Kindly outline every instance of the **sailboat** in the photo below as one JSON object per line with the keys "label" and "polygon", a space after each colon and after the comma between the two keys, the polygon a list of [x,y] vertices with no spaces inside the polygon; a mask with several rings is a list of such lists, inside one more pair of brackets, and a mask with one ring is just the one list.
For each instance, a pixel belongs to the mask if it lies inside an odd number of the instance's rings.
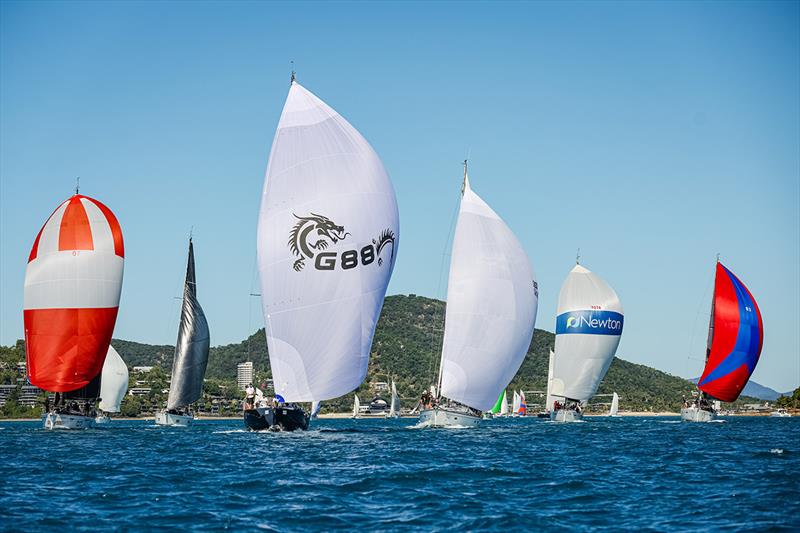
{"label": "sailboat", "polygon": [[192,239],[190,236],[186,275],[184,287],[180,322],[172,369],[171,380],[166,409],[155,414],[155,424],[164,426],[188,427],[194,419],[190,406],[202,397],[204,377],[208,361],[210,342],[209,327],[203,311],[197,299],[195,265]]}
{"label": "sailboat", "polygon": [[500,406],[500,410],[499,415],[502,417],[506,417],[509,413],[509,409],[507,397],[507,392],[505,389],[503,392],[502,398],[502,402]]}
{"label": "sailboat", "polygon": [[512,405],[512,416],[517,416],[521,406],[521,397],[519,393],[515,390],[513,394]]}
{"label": "sailboat", "polygon": [[421,427],[478,426],[483,413],[495,404],[498,391],[507,386],[523,362],[532,338],[538,302],[538,287],[528,257],[514,234],[498,215],[471,189],[465,160],[461,203],[454,237],[449,275],[444,337],[439,372],[439,395],[434,403],[420,412]]}
{"label": "sailboat", "polygon": [[550,419],[550,412],[555,400],[551,393],[555,356],[554,350],[550,349],[549,352],[547,386],[544,409],[536,415],[539,418],[543,418]]}
{"label": "sailboat", "polygon": [[391,386],[391,396],[390,407],[389,411],[386,416],[388,418],[398,418],[400,414],[400,399],[396,389],[395,381],[392,381]]}
{"label": "sailboat", "polygon": [[310,415],[310,419],[317,419],[322,405],[322,402],[318,401],[313,401],[312,404]]}
{"label": "sailboat", "polygon": [[103,366],[101,374],[100,393],[100,400],[98,406],[100,412],[96,418],[96,423],[100,424],[109,422],[108,413],[119,413],[121,403],[128,389],[129,379],[129,372],[126,364],[118,352],[110,344],[108,350]]}
{"label": "sailboat", "polygon": [[681,420],[693,422],[708,422],[714,420],[718,414],[711,401],[733,402],[738,398],[755,368],[760,356],[764,336],[762,318],[756,301],[745,285],[729,270],[717,260],[715,276],[714,296],[712,300],[704,371],[697,384],[700,393],[693,401],[685,403],[681,411]]}
{"label": "sailboat", "polygon": [[624,319],[622,305],[616,293],[604,280],[577,262],[566,278],[560,290],[557,312],[553,373],[549,394],[553,399],[553,404],[549,406],[551,420],[569,422],[582,419],[582,408],[594,394],[612,362],[621,337]]}
{"label": "sailboat", "polygon": [[618,417],[619,399],[618,393],[614,392],[612,398],[609,415],[611,417]]}
{"label": "sailboat", "polygon": [[360,418],[360,401],[357,395],[354,395],[354,399],[353,410],[351,418]]}
{"label": "sailboat", "polygon": [[500,412],[502,408],[502,404],[505,392],[505,390],[500,393],[495,404],[489,412],[485,413],[484,418],[491,418],[500,416]]}
{"label": "sailboat", "polygon": [[515,414],[519,416],[526,416],[527,414],[527,403],[525,398],[524,391],[520,391],[520,405],[518,410]]}
{"label": "sailboat", "polygon": [[28,259],[24,284],[24,322],[28,379],[31,384],[55,394],[52,402],[48,395],[42,420],[45,429],[80,429],[94,426],[96,414],[95,403],[99,394],[100,376],[110,343],[118,311],[124,268],[124,248],[122,232],[116,217],[110,209],[95,199],[79,194],[76,188],[76,193],[57,207],[37,234]]}
{"label": "sailboat", "polygon": [[276,395],[282,398],[275,412],[275,425],[285,430],[307,429],[310,417],[297,403],[337,398],[356,389],[366,376],[373,336],[397,254],[400,221],[393,186],[379,158],[365,138],[338,113],[297,82],[293,72],[289,90],[273,142],[265,178],[259,218],[257,242],[262,301],[270,362]]}

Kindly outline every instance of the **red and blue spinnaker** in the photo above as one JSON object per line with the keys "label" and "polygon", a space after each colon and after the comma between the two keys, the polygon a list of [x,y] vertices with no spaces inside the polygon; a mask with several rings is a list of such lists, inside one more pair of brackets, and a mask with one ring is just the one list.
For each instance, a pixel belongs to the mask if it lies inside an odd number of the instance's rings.
{"label": "red and blue spinnaker", "polygon": [[716,269],[716,275],[706,363],[704,371],[698,383],[698,388],[712,397],[725,402],[735,401],[740,395],[756,366],[760,355],[763,343],[763,325],[761,315],[756,301],[745,285],[729,270],[718,261]]}

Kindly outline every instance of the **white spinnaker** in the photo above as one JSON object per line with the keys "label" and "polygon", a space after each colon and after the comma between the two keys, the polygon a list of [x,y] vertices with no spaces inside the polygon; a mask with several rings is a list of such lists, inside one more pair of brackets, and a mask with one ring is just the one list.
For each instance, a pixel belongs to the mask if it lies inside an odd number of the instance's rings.
{"label": "white spinnaker", "polygon": [[[621,337],[623,308],[615,291],[601,278],[581,265],[576,265],[569,273],[561,288],[558,302],[553,378],[550,392],[554,396],[586,402],[593,396],[612,362]],[[616,334],[608,334],[607,328],[575,328],[576,333],[567,333],[571,328],[562,329],[562,317],[597,318],[601,321],[618,317],[619,325]],[[588,333],[589,330],[606,331],[606,334]]]}
{"label": "white spinnaker", "polygon": [[128,389],[129,379],[129,372],[126,364],[117,351],[111,346],[109,346],[102,370],[101,377],[100,396],[101,400],[98,405],[100,410],[106,412],[119,412],[121,403]]}
{"label": "white spinnaker", "polygon": [[616,416],[618,413],[619,402],[619,398],[618,394],[615,391],[613,394],[610,410],[610,416]]}
{"label": "white spinnaker", "polygon": [[354,390],[365,378],[374,331],[397,254],[399,231],[398,209],[392,184],[380,160],[369,144],[346,120],[298,83],[292,82],[272,146],[264,186],[258,226],[258,260],[269,355],[276,393],[291,402],[333,399]]}
{"label": "white spinnaker", "polygon": [[499,216],[472,189],[465,175],[464,190],[454,237],[448,284],[447,302],[442,359],[441,395],[482,411],[490,410],[497,401],[497,391],[506,387],[519,369],[529,348],[533,333],[538,303],[538,291],[533,270],[527,255],[514,234]]}

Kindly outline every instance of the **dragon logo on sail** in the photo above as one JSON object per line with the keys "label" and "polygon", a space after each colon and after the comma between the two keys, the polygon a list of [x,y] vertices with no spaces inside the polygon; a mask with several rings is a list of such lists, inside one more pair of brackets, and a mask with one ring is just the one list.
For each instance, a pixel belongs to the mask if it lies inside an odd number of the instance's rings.
{"label": "dragon logo on sail", "polygon": [[348,250],[343,252],[325,251],[331,246],[351,235],[343,226],[337,224],[325,216],[313,213],[307,216],[300,216],[293,214],[298,221],[291,230],[288,245],[291,251],[297,258],[293,264],[293,269],[298,272],[303,269],[307,261],[312,262],[316,270],[334,270],[338,264],[342,269],[347,270],[354,268],[360,264],[364,266],[371,264],[377,259],[378,266],[383,265],[382,250],[391,243],[390,263],[394,254],[395,237],[394,232],[388,228],[369,244],[358,250]]}

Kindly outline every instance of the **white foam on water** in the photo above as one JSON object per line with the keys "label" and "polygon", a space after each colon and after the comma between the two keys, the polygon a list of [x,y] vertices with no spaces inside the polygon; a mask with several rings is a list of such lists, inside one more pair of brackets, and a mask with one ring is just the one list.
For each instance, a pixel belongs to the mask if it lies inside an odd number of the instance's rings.
{"label": "white foam on water", "polygon": [[424,429],[430,427],[430,421],[425,421],[423,422],[419,422],[416,424],[411,426],[407,426],[406,429]]}
{"label": "white foam on water", "polygon": [[248,432],[248,430],[242,429],[234,429],[232,430],[226,430],[214,431],[211,433],[216,434],[224,434],[239,433],[243,433]]}
{"label": "white foam on water", "polygon": [[770,450],[770,453],[776,454],[780,454],[779,455],[784,453],[784,450],[779,448],[774,448]]}

